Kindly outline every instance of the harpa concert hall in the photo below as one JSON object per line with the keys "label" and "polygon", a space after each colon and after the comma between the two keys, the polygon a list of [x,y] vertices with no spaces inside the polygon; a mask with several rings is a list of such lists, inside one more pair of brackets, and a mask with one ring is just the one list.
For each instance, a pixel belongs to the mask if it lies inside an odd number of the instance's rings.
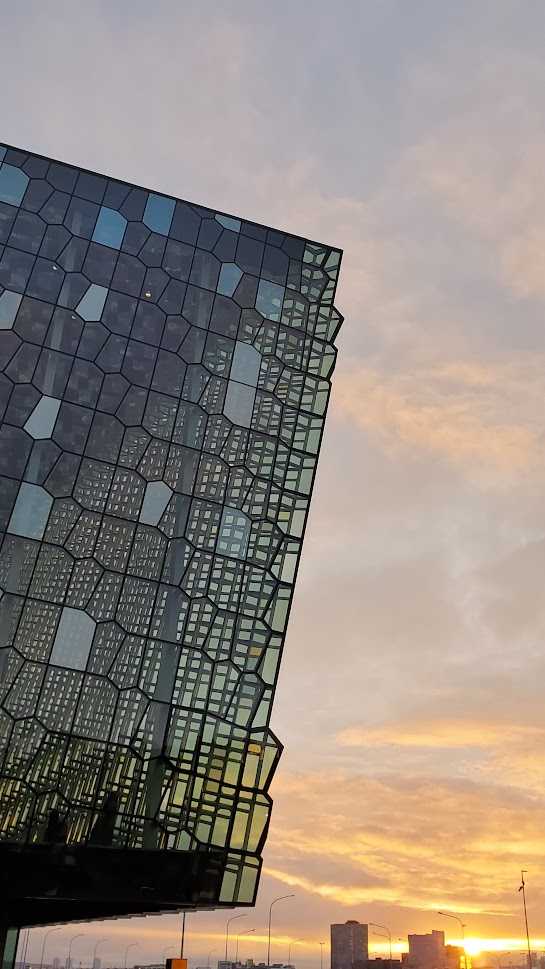
{"label": "harpa concert hall", "polygon": [[271,807],[268,789],[282,747],[268,726],[335,363],[334,339],[342,321],[333,304],[340,259],[338,250],[23,151],[0,146],[0,904],[4,927],[144,912],[253,904]]}

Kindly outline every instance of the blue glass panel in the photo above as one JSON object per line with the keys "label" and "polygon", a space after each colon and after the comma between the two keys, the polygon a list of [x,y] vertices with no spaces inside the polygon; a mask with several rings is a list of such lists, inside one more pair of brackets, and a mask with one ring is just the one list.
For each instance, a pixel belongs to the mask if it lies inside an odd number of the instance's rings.
{"label": "blue glass panel", "polygon": [[216,214],[215,219],[223,226],[228,229],[235,231],[240,231],[241,225],[240,220],[226,216],[222,215]]}
{"label": "blue glass panel", "polygon": [[24,482],[21,486],[10,520],[8,531],[18,535],[34,539],[42,539],[53,502],[52,496],[42,487]]}
{"label": "blue glass panel", "polygon": [[24,425],[24,429],[35,439],[45,439],[51,437],[60,406],[61,401],[58,399],[43,395]]}
{"label": "blue glass panel", "polygon": [[86,612],[64,606],[61,616],[50,660],[51,663],[68,668],[84,670],[86,666],[96,626],[95,622]]}
{"label": "blue glass panel", "polygon": [[0,330],[12,328],[20,304],[22,299],[22,295],[7,290],[6,289],[0,297]]}
{"label": "blue glass panel", "polygon": [[224,263],[221,268],[217,287],[217,291],[223,295],[228,296],[232,296],[243,274],[242,270],[235,263]]}
{"label": "blue glass panel", "polygon": [[7,149],[5,146],[0,146],[0,161],[2,161],[5,156]]}
{"label": "blue glass panel", "polygon": [[166,197],[153,194],[150,194],[147,201],[146,208],[144,213],[143,222],[153,231],[166,235],[168,234],[171,224],[175,206],[175,200]]}
{"label": "blue glass panel", "polygon": [[259,283],[256,301],[256,308],[267,318],[279,322],[281,318],[282,307],[285,290],[283,286],[261,279]]}
{"label": "blue glass panel", "polygon": [[81,317],[87,321],[99,321],[103,310],[108,290],[96,284],[92,284],[87,291],[77,306],[76,310]]}
{"label": "blue glass panel", "polygon": [[251,425],[253,410],[255,399],[255,389],[232,380],[229,380],[226,396],[223,409],[224,415],[235,424],[247,427]]}
{"label": "blue glass panel", "polygon": [[249,344],[237,342],[233,358],[230,374],[230,378],[235,381],[255,387],[257,386],[261,362],[261,355],[257,349]]}
{"label": "blue glass panel", "polygon": [[93,241],[100,243],[111,248],[119,249],[121,246],[127,223],[126,219],[118,212],[112,209],[106,207],[102,207],[92,237]]}
{"label": "blue glass panel", "polygon": [[7,202],[14,205],[19,205],[22,200],[30,178],[24,172],[19,169],[7,164],[3,164],[0,168],[0,200]]}

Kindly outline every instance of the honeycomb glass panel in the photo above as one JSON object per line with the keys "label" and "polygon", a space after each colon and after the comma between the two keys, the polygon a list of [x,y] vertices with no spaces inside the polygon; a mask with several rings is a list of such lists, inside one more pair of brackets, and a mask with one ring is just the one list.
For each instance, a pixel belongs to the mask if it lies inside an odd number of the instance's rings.
{"label": "honeycomb glass panel", "polygon": [[[268,792],[281,747],[268,727],[335,360],[332,340],[342,321],[332,304],[341,256],[336,250],[39,156],[0,148],[0,377],[3,410],[0,433],[0,681],[0,721],[7,723],[4,760],[0,762],[0,870],[16,873],[13,847],[33,892],[34,924],[68,921],[77,904],[79,919],[170,909],[230,907],[254,902],[271,804]],[[1,904],[25,906],[26,900],[7,898],[0,887]],[[96,889],[106,877],[109,902]],[[105,851],[109,862],[92,869]]]}

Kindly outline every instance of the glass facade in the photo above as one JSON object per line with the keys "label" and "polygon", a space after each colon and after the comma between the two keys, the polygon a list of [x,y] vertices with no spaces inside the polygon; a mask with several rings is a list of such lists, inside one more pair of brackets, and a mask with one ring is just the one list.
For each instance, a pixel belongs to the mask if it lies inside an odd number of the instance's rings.
{"label": "glass facade", "polygon": [[[158,879],[167,879],[164,859],[197,857],[214,872],[190,898],[194,907],[253,903],[271,805],[268,788],[281,748],[268,726],[335,361],[334,338],[342,321],[333,303],[341,253],[336,250],[15,149],[0,146],[0,848],[6,858],[47,849],[103,851],[120,859],[153,852]],[[172,889],[155,887],[157,904],[188,902]]]}

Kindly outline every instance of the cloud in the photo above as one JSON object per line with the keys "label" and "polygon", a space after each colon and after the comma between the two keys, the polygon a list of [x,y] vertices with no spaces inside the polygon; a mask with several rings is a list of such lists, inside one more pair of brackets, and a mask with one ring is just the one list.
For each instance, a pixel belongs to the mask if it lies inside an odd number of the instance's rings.
{"label": "cloud", "polygon": [[392,723],[384,727],[376,728],[350,728],[339,733],[336,738],[341,745],[367,747],[400,746],[438,748],[486,747],[525,742],[529,740],[545,741],[545,728],[535,726],[462,719],[446,719],[401,723]]}

